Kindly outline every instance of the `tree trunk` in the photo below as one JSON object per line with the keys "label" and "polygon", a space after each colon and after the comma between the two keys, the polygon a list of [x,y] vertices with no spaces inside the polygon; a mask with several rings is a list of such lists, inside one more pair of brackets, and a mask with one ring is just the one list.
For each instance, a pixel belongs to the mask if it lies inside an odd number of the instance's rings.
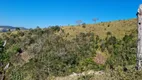
{"label": "tree trunk", "polygon": [[141,4],[138,9],[137,16],[137,18],[138,22],[137,20],[138,24],[137,22],[138,28],[138,35],[137,48],[137,69],[140,70],[142,69],[142,4]]}

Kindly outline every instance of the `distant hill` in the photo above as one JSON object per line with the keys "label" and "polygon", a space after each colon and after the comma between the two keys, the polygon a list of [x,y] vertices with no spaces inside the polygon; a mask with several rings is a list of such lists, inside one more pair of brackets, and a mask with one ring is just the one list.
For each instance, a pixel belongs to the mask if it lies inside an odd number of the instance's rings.
{"label": "distant hill", "polygon": [[12,31],[16,30],[16,28],[20,28],[22,30],[27,30],[27,29],[23,27],[19,27],[7,26],[0,26],[0,32],[6,32],[10,29]]}

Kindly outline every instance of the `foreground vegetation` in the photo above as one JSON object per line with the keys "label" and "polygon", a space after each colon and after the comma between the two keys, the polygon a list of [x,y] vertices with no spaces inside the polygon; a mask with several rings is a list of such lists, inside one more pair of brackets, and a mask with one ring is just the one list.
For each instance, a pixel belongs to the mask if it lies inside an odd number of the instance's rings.
{"label": "foreground vegetation", "polygon": [[[115,80],[113,79],[120,80],[131,80],[135,79],[137,80],[141,79],[142,72],[141,71],[137,71],[135,70],[136,56],[136,40],[137,42],[136,20],[134,19],[130,20],[128,20],[104,23],[96,24],[94,26],[90,27],[90,25],[86,25],[75,27],[65,27],[53,26],[49,28],[41,29],[40,28],[32,29],[25,31],[20,31],[20,30],[12,32],[1,33],[0,36],[1,35],[0,39],[3,40],[7,40],[7,44],[3,52],[1,53],[3,54],[1,58],[2,62],[3,62],[2,66],[4,66],[9,62],[10,62],[10,66],[6,72],[6,76],[5,79],[8,80],[45,80],[52,79],[52,77],[67,76],[73,73],[73,72],[78,73],[79,73],[90,70],[98,71],[102,70],[106,73],[102,75],[96,80],[100,79],[107,80],[105,79],[112,80],[110,79]],[[87,76],[82,76],[77,79],[84,80],[92,80],[96,79],[96,75],[85,75]],[[105,30],[105,35],[103,31],[99,31],[100,27],[103,30]],[[123,26],[123,29],[119,27],[120,25]],[[122,32],[124,34],[119,34]]]}

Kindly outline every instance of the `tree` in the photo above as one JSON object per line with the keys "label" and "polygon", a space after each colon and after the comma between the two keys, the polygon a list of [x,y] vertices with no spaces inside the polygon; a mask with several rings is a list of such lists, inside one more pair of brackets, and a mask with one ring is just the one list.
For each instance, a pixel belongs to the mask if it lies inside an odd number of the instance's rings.
{"label": "tree", "polygon": [[137,20],[138,24],[137,27],[138,25],[138,36],[137,49],[137,68],[138,70],[142,69],[142,60],[141,62],[142,56],[141,57],[142,54],[142,50],[141,49],[142,43],[142,39],[141,34],[142,36],[142,32],[141,28],[142,28],[141,20],[142,14],[141,16],[142,12],[142,4],[141,4],[138,9],[137,19],[138,21]]}
{"label": "tree", "polygon": [[38,27],[37,25],[36,29],[40,29],[39,25]]}
{"label": "tree", "polygon": [[9,33],[11,30],[12,29],[8,29]]}
{"label": "tree", "polygon": [[86,27],[86,23],[82,23],[82,27],[85,28]]}
{"label": "tree", "polygon": [[16,27],[17,32],[19,30],[21,29],[18,27]]}
{"label": "tree", "polygon": [[60,29],[60,26],[56,25],[57,26],[51,26],[51,29],[54,31],[60,31],[61,27]]}
{"label": "tree", "polygon": [[81,25],[82,21],[83,20],[78,20],[75,22],[79,25]]}
{"label": "tree", "polygon": [[93,18],[92,20],[93,20],[95,24],[97,20],[100,20],[97,18]]}

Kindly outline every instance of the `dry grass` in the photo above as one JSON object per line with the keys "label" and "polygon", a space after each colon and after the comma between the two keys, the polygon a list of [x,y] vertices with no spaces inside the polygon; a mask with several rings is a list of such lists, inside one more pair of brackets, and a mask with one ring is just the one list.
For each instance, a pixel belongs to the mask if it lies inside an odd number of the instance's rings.
{"label": "dry grass", "polygon": [[96,54],[96,57],[94,58],[94,62],[96,62],[98,64],[105,64],[105,63],[107,59],[104,57],[106,56],[104,56],[100,53]]}
{"label": "dry grass", "polygon": [[69,33],[69,37],[68,35],[67,39],[70,39],[74,37],[81,32],[92,32],[96,35],[99,35],[100,38],[104,38],[108,35],[106,35],[107,32],[111,32],[112,34],[113,35],[120,39],[123,37],[124,37],[125,34],[129,34],[129,33],[137,28],[136,21],[136,19],[133,19],[129,20],[123,20],[119,21],[107,22],[95,24],[88,24],[87,23],[86,28],[84,28],[81,26],[74,26],[76,27],[69,26],[65,26],[61,28],[65,31],[66,34]]}
{"label": "dry grass", "polygon": [[22,59],[26,62],[30,61],[28,60],[31,59],[29,54],[26,52],[24,52],[20,54]]}

